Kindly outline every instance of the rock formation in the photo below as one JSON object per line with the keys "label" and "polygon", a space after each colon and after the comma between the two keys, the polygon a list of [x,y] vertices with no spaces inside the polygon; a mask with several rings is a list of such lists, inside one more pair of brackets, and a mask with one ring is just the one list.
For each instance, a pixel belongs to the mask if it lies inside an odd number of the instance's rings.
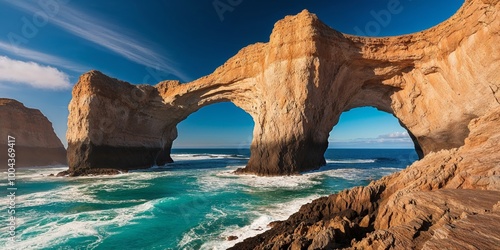
{"label": "rock formation", "polygon": [[176,81],[165,81],[154,86],[129,84],[106,76],[96,71],[83,74],[73,90],[67,134],[68,144],[69,172],[73,175],[97,173],[105,169],[128,169],[145,168],[170,162],[170,148],[177,135],[176,125],[201,107],[218,102],[232,102],[251,115],[255,123],[250,159],[246,167],[238,172],[262,175],[285,175],[315,169],[325,164],[324,153],[327,147],[329,134],[342,112],[358,107],[371,106],[393,114],[409,132],[421,157],[440,150],[460,147],[469,133],[467,126],[472,119],[482,116],[500,105],[500,53],[498,49],[500,24],[498,0],[467,0],[461,9],[450,19],[431,29],[405,36],[378,38],[357,37],[340,33],[323,24],[314,14],[304,11],[295,16],[288,16],[276,23],[268,43],[258,43],[244,48],[211,74],[189,83],[181,84]]}
{"label": "rock formation", "polygon": [[250,159],[247,166],[238,172],[265,175],[293,174],[323,166],[328,136],[342,112],[356,107],[371,106],[393,114],[409,132],[422,159],[403,171],[373,182],[366,187],[359,187],[321,198],[303,206],[300,210],[285,221],[273,223],[272,229],[236,245],[234,249],[493,249],[500,248],[500,129],[500,35],[500,3],[496,0],[468,0],[454,16],[434,28],[410,35],[382,38],[368,38],[346,35],[332,30],[307,11],[283,19],[276,24],[268,43],[259,43],[246,47],[209,75],[184,85],[174,81],[164,81],[155,86],[131,84],[110,78],[96,71],[84,74],[74,88],[68,124],[69,162],[71,175],[81,175],[147,167],[172,161],[169,151],[177,135],[176,125],[203,106],[226,101],[232,102],[252,116],[255,123]]}
{"label": "rock formation", "polygon": [[[66,164],[66,151],[63,145],[55,133],[49,120],[38,110],[25,107],[22,103],[12,99],[0,98],[0,138],[3,138],[0,142],[0,150],[3,154],[7,154],[7,138],[9,135],[15,137],[16,163],[16,167],[53,165]],[[0,163],[0,168],[7,169],[7,161]]]}
{"label": "rock formation", "polygon": [[500,143],[500,107],[477,119],[469,124],[470,134],[462,147],[430,153],[423,159],[402,171],[373,182],[365,187],[358,187],[318,199],[304,206],[285,221],[273,223],[273,228],[264,233],[236,245],[231,249],[334,249],[338,248],[365,249],[500,249],[500,155],[498,151]]}

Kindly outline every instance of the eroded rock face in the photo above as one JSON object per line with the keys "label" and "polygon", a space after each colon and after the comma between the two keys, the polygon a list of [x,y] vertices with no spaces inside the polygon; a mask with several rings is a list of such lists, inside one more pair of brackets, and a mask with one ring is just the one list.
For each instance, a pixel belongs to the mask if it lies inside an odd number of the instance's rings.
{"label": "eroded rock face", "polygon": [[306,11],[294,16],[289,16],[276,23],[268,43],[258,43],[244,48],[211,74],[186,84],[173,81],[162,82],[155,86],[133,85],[110,78],[96,71],[84,74],[74,88],[67,133],[70,171],[75,175],[90,173],[104,168],[125,169],[144,168],[169,162],[171,145],[177,134],[176,125],[192,113],[209,104],[230,101],[251,115],[255,123],[250,159],[247,166],[238,172],[262,175],[285,175],[315,169],[325,164],[324,153],[327,147],[329,133],[337,122],[341,113],[356,107],[371,106],[393,114],[410,133],[421,157],[432,152],[460,147],[469,133],[467,126],[470,121],[485,114],[500,105],[500,53],[498,49],[500,24],[498,1],[468,0],[454,16],[436,27],[411,35],[383,38],[366,38],[342,34],[326,26],[314,15]]}
{"label": "eroded rock face", "polygon": [[257,236],[235,245],[232,249],[333,249],[338,248],[361,249],[496,249],[500,244],[500,155],[497,150],[500,143],[500,107],[471,122],[468,128],[472,131],[461,148],[430,153],[423,159],[402,171],[373,182],[365,187],[358,187],[325,197],[320,198],[304,206],[285,221],[273,223],[273,228]]}
{"label": "eroded rock face", "polygon": [[[38,110],[25,107],[22,103],[12,99],[0,98],[0,152],[7,154],[7,137],[11,136],[15,137],[16,163],[16,167],[36,166],[40,166],[66,164],[66,150],[54,131],[51,122]],[[7,168],[7,161],[0,163],[0,168]]]}

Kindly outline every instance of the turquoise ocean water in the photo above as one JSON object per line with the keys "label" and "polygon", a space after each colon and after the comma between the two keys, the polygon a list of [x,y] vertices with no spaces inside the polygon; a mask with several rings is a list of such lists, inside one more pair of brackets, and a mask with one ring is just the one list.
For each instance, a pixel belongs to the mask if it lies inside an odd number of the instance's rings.
{"label": "turquoise ocean water", "polygon": [[[323,196],[355,186],[366,185],[371,181],[400,170],[418,159],[413,149],[329,149],[326,153],[327,165],[318,171],[307,173],[300,176],[274,177],[237,176],[231,173],[237,168],[242,167],[248,162],[249,151],[238,149],[188,149],[173,151],[172,157],[177,162],[165,166],[114,176],[71,178],[48,177],[63,170],[67,167],[17,168],[16,219],[16,244],[7,246],[7,198],[1,211],[0,218],[4,223],[1,229],[0,249],[92,249],[225,249],[248,237],[263,232],[270,221],[283,220],[299,209],[301,205]],[[226,236],[237,236],[239,240],[227,241]],[[7,190],[6,181],[0,184],[0,189]]]}

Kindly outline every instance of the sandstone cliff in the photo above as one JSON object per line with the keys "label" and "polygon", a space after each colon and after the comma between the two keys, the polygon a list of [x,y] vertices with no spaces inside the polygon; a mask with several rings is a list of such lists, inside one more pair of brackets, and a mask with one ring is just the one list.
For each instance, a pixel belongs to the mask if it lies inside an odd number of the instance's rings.
{"label": "sandstone cliff", "polygon": [[365,249],[500,249],[500,155],[498,151],[500,143],[500,107],[493,111],[471,122],[469,126],[470,133],[463,147],[428,154],[425,158],[402,171],[373,182],[366,187],[358,187],[318,199],[304,206],[285,221],[275,222],[273,228],[266,232],[236,245],[231,249],[334,249],[338,248]]}
{"label": "sandstone cliff", "polygon": [[160,165],[170,161],[170,148],[177,135],[176,125],[201,107],[218,102],[230,101],[251,115],[255,123],[249,163],[239,172],[263,175],[276,175],[293,174],[317,168],[325,164],[324,153],[327,147],[329,133],[337,122],[341,113],[355,107],[372,106],[394,115],[409,132],[421,157],[432,152],[460,147],[469,133],[467,126],[470,121],[487,113],[500,105],[500,53],[498,49],[500,25],[498,0],[467,0],[461,9],[450,19],[431,29],[405,36],[381,38],[369,38],[346,35],[329,28],[314,15],[306,11],[294,16],[289,16],[276,23],[268,43],[258,43],[244,48],[211,74],[189,83],[181,84],[176,81],[164,81],[155,86],[133,85],[108,77],[96,71],[83,74],[73,90],[73,98],[69,106],[68,143],[69,172],[73,175],[99,173],[108,168],[117,169],[147,168],[155,164]]}
{"label": "sandstone cliff", "polygon": [[[42,166],[49,165],[66,164],[66,151],[61,142],[54,132],[52,125],[48,119],[38,110],[25,107],[22,103],[12,99],[0,98],[0,139],[0,151],[6,155],[7,151],[7,136],[14,136],[16,140],[15,146],[16,154],[16,167],[33,166]],[[7,161],[0,163],[0,168],[7,168]]]}

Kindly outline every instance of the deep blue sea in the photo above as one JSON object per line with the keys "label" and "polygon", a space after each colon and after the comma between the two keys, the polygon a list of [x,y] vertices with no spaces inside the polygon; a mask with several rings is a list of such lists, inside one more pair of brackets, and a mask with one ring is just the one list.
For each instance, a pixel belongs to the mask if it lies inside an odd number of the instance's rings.
{"label": "deep blue sea", "polygon": [[[245,165],[249,157],[249,151],[238,149],[174,149],[172,156],[176,163],[160,167],[113,176],[70,178],[48,177],[68,167],[22,168],[17,169],[16,217],[18,226],[16,230],[17,243],[11,249],[225,249],[246,238],[265,231],[270,221],[283,220],[313,199],[359,185],[367,185],[371,181],[401,170],[418,159],[413,149],[329,149],[326,153],[327,165],[319,170],[298,176],[278,177],[258,177],[249,175],[239,176],[231,173],[236,169]],[[2,209],[0,216],[2,223],[0,243],[0,249],[6,249],[7,219],[7,209]],[[235,235],[239,239],[227,242],[226,237]],[[0,183],[0,189],[7,190],[7,181]]]}

